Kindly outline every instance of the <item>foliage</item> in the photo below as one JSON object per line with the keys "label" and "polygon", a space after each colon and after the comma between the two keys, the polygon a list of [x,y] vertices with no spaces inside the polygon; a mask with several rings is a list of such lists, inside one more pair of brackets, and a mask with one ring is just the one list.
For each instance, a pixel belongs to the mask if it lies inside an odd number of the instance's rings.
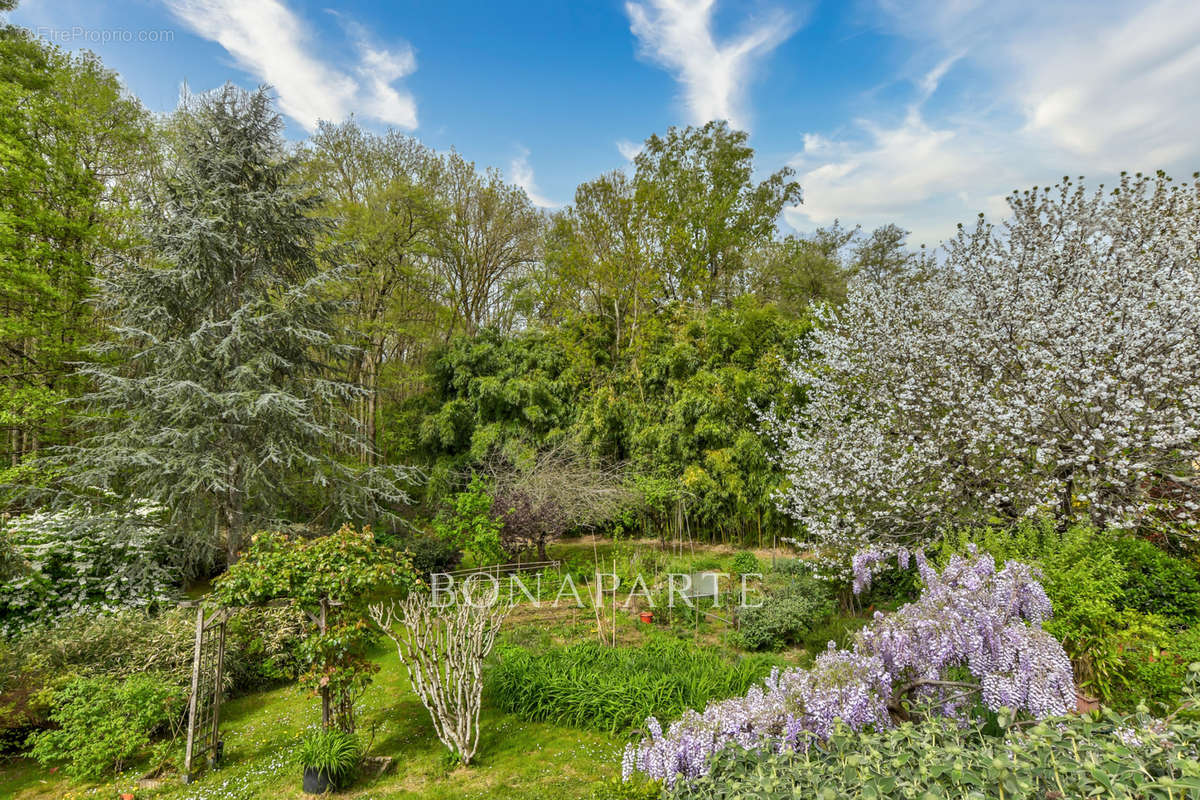
{"label": "foliage", "polygon": [[765,745],[777,750],[795,748],[812,739],[827,740],[840,723],[855,730],[886,728],[916,712],[964,719],[976,703],[997,712],[1007,708],[1039,718],[1064,714],[1077,703],[1071,665],[1060,644],[1043,631],[1039,624],[1050,616],[1050,602],[1028,567],[1012,560],[999,570],[991,556],[972,553],[969,558],[953,557],[940,575],[916,554],[925,588],[918,600],[888,615],[880,614],[858,633],[850,650],[830,649],[818,656],[811,668],[777,671],[742,697],[710,704],[702,712],[688,711],[664,733],[656,717],[647,719],[648,737],[627,747],[622,762],[623,776],[638,771],[674,787],[680,775],[687,780],[705,774],[710,755],[733,743],[745,749]]}
{"label": "foliage", "polygon": [[179,721],[186,696],[178,687],[152,674],[142,673],[117,682],[95,678],[76,678],[53,692],[51,719],[58,727],[30,737],[31,755],[43,764],[62,763],[69,774],[85,778],[96,778],[107,772],[117,772],[145,751],[153,736],[160,730]]}
{"label": "foliage", "polygon": [[55,500],[63,503],[100,491],[147,499],[167,510],[170,525],[207,542],[223,536],[228,562],[236,560],[246,524],[268,524],[305,492],[320,491],[320,512],[331,508],[351,519],[390,514],[385,505],[406,502],[407,496],[397,481],[415,477],[403,468],[360,469],[341,458],[364,446],[345,408],[362,390],[335,378],[332,364],[347,351],[338,341],[330,283],[334,276],[316,246],[326,223],[313,216],[314,198],[293,180],[295,160],[285,157],[280,122],[264,89],[250,94],[229,85],[211,94],[187,100],[172,129],[172,166],[160,199],[148,212],[142,245],[128,254],[113,254],[119,265],[102,283],[99,300],[115,339],[96,349],[95,360],[80,372],[95,387],[80,398],[80,421],[89,433],[77,446],[58,448],[45,465],[64,472]]}
{"label": "foliage", "polygon": [[448,502],[448,506],[435,519],[433,525],[435,534],[457,549],[470,556],[474,565],[479,566],[497,563],[503,560],[504,554],[500,539],[501,523],[493,514],[493,496],[491,483],[482,475],[473,475],[467,488],[453,495]]}
{"label": "foliage", "polygon": [[0,585],[0,630],[10,636],[29,626],[51,621],[64,615],[112,611],[124,607],[152,606],[175,597],[183,574],[178,552],[181,545],[162,524],[162,511],[144,503],[126,513],[88,513],[78,508],[54,512],[38,512],[12,519],[5,526],[5,542],[10,548],[11,572]]}
{"label": "foliage", "polygon": [[1144,539],[1128,536],[1116,537],[1112,544],[1116,558],[1123,566],[1124,580],[1121,585],[1120,607],[1148,614],[1158,614],[1171,619],[1174,624],[1191,625],[1200,623],[1200,575],[1194,564],[1166,553],[1159,547]]}
{"label": "foliage", "polygon": [[730,747],[713,756],[707,776],[677,785],[668,797],[692,800],[729,800],[752,797],[874,798],[906,797],[979,799],[1100,797],[1125,799],[1189,797],[1200,791],[1200,761],[1196,743],[1200,728],[1193,717],[1160,719],[1107,713],[1042,722],[1029,729],[1010,727],[998,732],[981,722],[966,725],[943,719],[909,722],[877,731],[859,731],[839,725],[828,739],[816,745],[776,753]]}
{"label": "foliage", "polygon": [[357,735],[334,728],[310,728],[304,734],[294,756],[301,767],[318,771],[328,777],[335,786],[343,786],[356,768],[362,755],[363,747]]}
{"label": "foliage", "polygon": [[784,478],[770,456],[773,446],[755,433],[760,412],[770,408],[793,409],[801,404],[804,392],[785,381],[785,364],[793,358],[808,324],[747,298],[728,309],[712,309],[702,314],[672,305],[641,321],[637,338],[624,343],[614,357],[612,331],[583,320],[506,336],[488,330],[473,339],[455,338],[432,359],[428,393],[412,401],[410,411],[421,434],[413,449],[393,453],[392,458],[425,459],[430,463],[428,490],[431,499],[450,493],[456,475],[499,461],[522,467],[539,454],[570,445],[584,459],[599,464],[626,464],[627,482],[642,499],[642,507],[621,524],[654,535],[667,531],[707,538],[762,536],[763,529],[789,525],[771,500]]}
{"label": "foliage", "polygon": [[761,567],[758,558],[752,553],[748,551],[740,551],[734,557],[731,566],[731,572],[737,576],[759,574]]}
{"label": "foliage", "polygon": [[944,263],[925,263],[901,280],[855,283],[843,307],[823,310],[808,354],[792,369],[792,381],[808,390],[810,401],[802,415],[781,423],[790,488],[780,499],[832,564],[843,569],[849,556],[868,542],[882,549],[925,544],[948,528],[1010,523],[1043,515],[1104,526],[1154,528],[1169,536],[1186,535],[1199,507],[1192,473],[1200,454],[1200,353],[1192,344],[1200,335],[1200,265],[1192,247],[1200,229],[1200,180],[1177,187],[1163,177],[1123,176],[1114,191],[1089,194],[1068,180],[1055,188],[1012,195],[1012,217],[998,233],[982,221],[950,242]]}
{"label": "foliage", "polygon": [[774,650],[800,641],[813,625],[829,616],[834,610],[833,601],[825,585],[811,576],[804,575],[796,577],[783,588],[767,592],[757,607],[751,606],[737,610],[739,627],[736,640],[740,647],[751,650]]}
{"label": "foliage", "polygon": [[378,666],[366,658],[366,650],[375,636],[367,617],[367,604],[383,596],[407,593],[420,584],[407,555],[379,544],[368,527],[359,532],[347,524],[334,534],[306,539],[279,533],[256,533],[246,554],[214,583],[213,598],[226,606],[246,606],[286,599],[310,616],[309,634],[300,642],[296,655],[305,668],[299,680],[322,697],[324,725],[332,722],[330,704],[338,726],[353,733],[353,698],[365,688]]}
{"label": "foliage", "polygon": [[47,477],[21,462],[48,445],[61,444],[73,434],[64,417],[62,402],[83,390],[85,384],[70,373],[89,343],[96,341],[96,318],[90,302],[97,265],[106,249],[124,250],[130,243],[129,219],[135,214],[152,153],[149,115],[139,102],[124,90],[118,76],[89,52],[68,53],[23,28],[0,23],[0,152],[4,155],[0,177],[0,426],[6,430],[0,449],[0,483],[42,481]]}
{"label": "foliage", "polygon": [[631,730],[651,714],[676,714],[701,707],[709,701],[742,693],[769,671],[774,661],[763,657],[741,658],[733,661],[715,652],[661,636],[655,636],[636,647],[606,647],[592,641],[535,651],[512,645],[500,647],[497,662],[488,675],[487,696],[497,706],[524,719],[605,730],[616,733]]}

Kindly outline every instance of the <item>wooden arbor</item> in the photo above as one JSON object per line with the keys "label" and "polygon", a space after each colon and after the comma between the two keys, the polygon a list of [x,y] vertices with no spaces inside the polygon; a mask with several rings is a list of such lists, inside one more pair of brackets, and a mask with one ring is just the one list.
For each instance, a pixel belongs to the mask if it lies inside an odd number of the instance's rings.
{"label": "wooden arbor", "polygon": [[[206,759],[206,764],[211,769],[219,762],[223,751],[223,741],[220,736],[220,709],[222,701],[227,624],[236,608],[224,606],[208,612],[200,603],[185,602],[180,605],[186,607],[196,606],[197,611],[191,685],[188,706],[188,718],[183,781],[190,784],[198,772],[202,757]],[[321,633],[325,633],[327,609],[341,605],[336,602],[322,601],[320,615],[306,612],[309,619]],[[332,718],[331,697],[325,687],[321,692],[322,706],[322,725],[328,727]],[[291,601],[281,600],[267,603],[257,607],[276,607],[290,605]]]}

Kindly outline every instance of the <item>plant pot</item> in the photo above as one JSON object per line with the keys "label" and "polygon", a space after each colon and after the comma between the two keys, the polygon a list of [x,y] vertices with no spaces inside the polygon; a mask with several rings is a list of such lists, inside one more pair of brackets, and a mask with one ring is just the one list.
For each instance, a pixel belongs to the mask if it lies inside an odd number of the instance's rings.
{"label": "plant pot", "polygon": [[334,788],[334,781],[327,773],[315,768],[307,767],[304,769],[303,782],[303,792],[311,794],[323,794]]}
{"label": "plant pot", "polygon": [[648,624],[652,622],[653,618],[653,612],[648,611],[644,611],[639,614],[640,622]]}

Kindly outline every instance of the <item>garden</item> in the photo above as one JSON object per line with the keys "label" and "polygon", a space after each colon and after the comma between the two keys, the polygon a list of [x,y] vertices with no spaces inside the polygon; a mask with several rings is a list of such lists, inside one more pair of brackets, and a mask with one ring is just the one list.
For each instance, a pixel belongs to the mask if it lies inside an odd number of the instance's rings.
{"label": "garden", "polygon": [[580,185],[572,205],[545,213],[498,173],[398,133],[323,122],[300,142],[288,141],[269,89],[184,94],[177,112],[152,115],[95,56],[70,54],[11,25],[0,26],[0,307],[0,428],[0,797],[213,800],[295,797],[430,798],[1186,798],[1200,794],[1200,179],[1128,174],[1108,188],[1073,181],[1011,194],[1003,223],[965,226],[935,254],[909,248],[896,225],[782,234],[778,218],[801,194],[787,167],[757,182],[747,134],[718,121],[651,136],[628,168]]}

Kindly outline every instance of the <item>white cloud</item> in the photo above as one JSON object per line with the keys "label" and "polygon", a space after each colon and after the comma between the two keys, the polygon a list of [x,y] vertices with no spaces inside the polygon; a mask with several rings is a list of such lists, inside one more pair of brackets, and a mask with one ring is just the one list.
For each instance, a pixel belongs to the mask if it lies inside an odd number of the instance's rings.
{"label": "white cloud", "polygon": [[530,153],[527,148],[520,148],[520,152],[512,161],[510,167],[511,176],[514,184],[523,189],[533,205],[540,208],[553,209],[559,207],[563,204],[550,200],[542,195],[536,183],[533,169],[528,160]]}
{"label": "white cloud", "polygon": [[349,73],[324,60],[306,25],[280,0],[164,0],[173,13],[196,33],[221,45],[246,70],[276,89],[281,111],[311,132],[320,120],[340,121],[352,113],[411,130],[418,126],[416,103],[411,93],[393,84],[416,69],[415,55],[407,45],[395,51],[372,46],[359,28],[354,44],[359,61]]}
{"label": "white cloud", "polygon": [[[885,28],[912,41],[914,51],[937,62],[912,79],[915,99],[900,120],[860,120],[852,132],[806,134],[803,150],[793,161],[805,192],[805,205],[786,211],[788,223],[801,229],[837,218],[870,225],[893,220],[914,230],[913,240],[931,244],[952,234],[957,222],[969,223],[981,211],[997,216],[1007,211],[1003,199],[1013,189],[1046,184],[1066,175],[1087,175],[1090,181],[1111,181],[1118,170],[1163,170],[1189,176],[1200,161],[1200,7],[1196,0],[1160,0],[1156,2],[1060,3],[921,0],[879,0]],[[974,85],[972,95],[939,97],[939,113],[928,111],[928,102],[961,63],[974,79],[983,74],[987,86]]]}
{"label": "white cloud", "polygon": [[717,43],[712,29],[715,0],[647,0],[647,2],[627,2],[625,8],[631,22],[631,30],[638,39],[642,56],[670,70],[683,88],[683,100],[694,123],[725,119],[735,128],[747,127],[745,95],[758,61],[790,36],[795,27],[793,17],[779,10],[749,27],[738,36],[722,43]]}
{"label": "white cloud", "polygon": [[635,143],[627,139],[621,139],[616,142],[616,146],[621,156],[628,161],[633,161],[642,150],[644,146],[642,143]]}

